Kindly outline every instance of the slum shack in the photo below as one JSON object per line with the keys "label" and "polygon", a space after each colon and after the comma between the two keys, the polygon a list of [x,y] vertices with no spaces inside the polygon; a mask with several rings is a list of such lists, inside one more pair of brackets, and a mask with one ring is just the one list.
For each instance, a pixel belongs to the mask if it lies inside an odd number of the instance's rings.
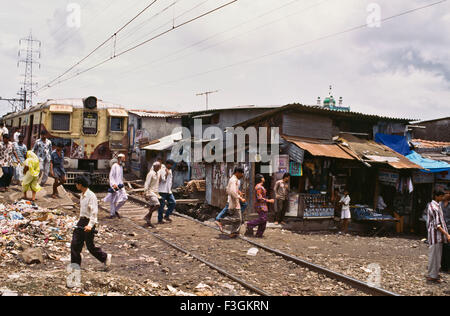
{"label": "slum shack", "polygon": [[[374,141],[376,133],[402,133],[410,120],[383,117],[333,109],[320,106],[307,106],[299,104],[292,104],[269,112],[237,125],[244,128],[252,127],[278,127],[280,136],[280,151],[278,157],[278,168],[268,177],[267,188],[272,189],[270,195],[274,198],[273,189],[276,181],[280,179],[285,172],[291,173],[291,190],[289,210],[287,214],[293,227],[300,230],[324,230],[335,227],[335,218],[341,216],[337,205],[344,188],[349,189],[354,213],[359,209],[375,212],[381,182],[390,177],[397,177],[396,184],[402,183],[402,190],[406,187],[412,171],[421,168],[389,148]],[[262,163],[248,163],[249,179],[261,171]]]}

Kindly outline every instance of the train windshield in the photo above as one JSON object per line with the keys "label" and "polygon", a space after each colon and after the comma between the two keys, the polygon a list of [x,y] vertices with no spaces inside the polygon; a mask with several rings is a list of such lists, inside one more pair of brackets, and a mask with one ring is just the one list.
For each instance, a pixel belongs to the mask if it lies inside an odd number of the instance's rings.
{"label": "train windshield", "polygon": [[83,115],[83,133],[86,135],[93,135],[97,134],[98,118],[98,113],[86,112]]}
{"label": "train windshield", "polygon": [[111,131],[116,132],[120,132],[124,130],[124,118],[122,117],[111,117]]}

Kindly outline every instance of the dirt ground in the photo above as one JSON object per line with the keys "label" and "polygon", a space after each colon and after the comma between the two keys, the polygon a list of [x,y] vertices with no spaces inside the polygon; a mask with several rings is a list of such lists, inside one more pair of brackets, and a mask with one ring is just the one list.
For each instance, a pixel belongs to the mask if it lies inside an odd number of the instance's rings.
{"label": "dirt ground", "polygon": [[[127,220],[107,220],[107,212],[100,212],[99,234],[95,242],[107,252],[113,254],[113,264],[110,271],[105,272],[102,265],[85,250],[81,273],[82,285],[80,289],[67,289],[66,282],[68,274],[66,270],[70,260],[69,240],[61,241],[60,251],[46,256],[43,264],[27,265],[18,258],[0,261],[0,295],[146,295],[200,295],[205,296],[222,295],[226,296],[243,295],[253,295],[249,291],[189,256],[185,255],[154,238]],[[441,285],[430,285],[425,280],[427,261],[427,245],[419,239],[407,238],[344,236],[324,232],[311,234],[299,234],[280,229],[268,228],[263,239],[256,239],[261,243],[364,281],[375,280],[373,271],[379,267],[381,287],[403,295],[446,296],[450,294],[449,276],[444,274],[445,283]],[[212,261],[222,264],[235,274],[276,295],[361,295],[349,287],[293,265],[260,250],[256,257],[247,256],[247,252],[252,246],[242,241],[232,242],[218,238],[218,232],[182,218],[174,217],[174,223],[158,226],[154,231]],[[64,210],[67,215],[78,216],[77,207],[71,210]],[[9,198],[3,195],[2,203]],[[229,255],[220,249],[228,250]]]}

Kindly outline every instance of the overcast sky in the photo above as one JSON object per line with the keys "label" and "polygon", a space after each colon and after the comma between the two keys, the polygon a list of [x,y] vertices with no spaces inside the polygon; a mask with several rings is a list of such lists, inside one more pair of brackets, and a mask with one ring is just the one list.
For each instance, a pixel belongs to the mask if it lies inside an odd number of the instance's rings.
{"label": "overcast sky", "polygon": [[[103,100],[120,104],[130,108],[176,111],[202,110],[205,106],[204,97],[196,97],[197,92],[221,90],[210,97],[210,107],[219,108],[243,105],[282,105],[295,102],[314,105],[318,96],[324,98],[328,93],[329,85],[333,85],[333,93],[336,98],[344,97],[344,104],[354,111],[406,118],[431,119],[450,115],[450,1],[381,23],[380,27],[364,28],[334,36],[326,37],[364,24],[376,17],[378,7],[383,19],[439,0],[239,0],[234,4],[167,34],[135,50],[82,75],[46,90],[41,90],[34,98],[35,102],[53,98],[80,98],[93,95]],[[42,0],[38,1],[22,0],[11,1],[1,0],[3,9],[0,13],[0,65],[2,72],[0,79],[0,97],[15,97],[20,87],[23,68],[17,68],[18,40],[32,32],[34,37],[42,41],[41,69],[35,69],[35,77],[41,86],[58,76],[100,44],[152,1],[140,0]],[[159,0],[135,21],[118,34],[115,47],[117,53],[172,27],[225,3],[230,0]],[[75,72],[86,69],[111,56],[114,46],[112,40],[78,67]],[[74,2],[80,7],[81,25],[76,27],[76,12],[68,10]],[[9,104],[2,102],[0,112],[9,111]]]}

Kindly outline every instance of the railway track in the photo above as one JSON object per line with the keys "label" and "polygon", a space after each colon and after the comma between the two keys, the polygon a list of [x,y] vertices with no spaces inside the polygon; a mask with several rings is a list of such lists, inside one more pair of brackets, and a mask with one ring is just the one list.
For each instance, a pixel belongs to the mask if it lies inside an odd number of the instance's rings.
{"label": "railway track", "polygon": [[[300,285],[305,284],[317,283],[314,287],[320,288],[319,295],[324,295],[328,292],[338,289],[341,295],[399,296],[398,294],[373,286],[342,274],[306,261],[294,256],[266,246],[244,237],[235,240],[217,239],[211,238],[211,229],[218,231],[218,229],[182,214],[174,213],[183,221],[194,222],[199,225],[176,224],[176,227],[183,227],[183,230],[177,229],[172,225],[163,225],[158,227],[158,233],[142,227],[143,219],[147,212],[147,202],[133,196],[129,196],[129,200],[122,209],[121,213],[126,216],[125,220],[138,229],[179,251],[192,257],[230,279],[240,284],[248,290],[261,296],[286,295],[311,295],[311,289]],[[241,249],[249,249],[244,244],[249,244],[259,249],[258,259],[260,266],[254,264],[256,257],[250,257]],[[108,213],[108,206],[100,202],[100,208]],[[220,261],[222,263],[214,263],[209,260]],[[177,237],[176,241],[173,240],[175,233]],[[184,244],[180,245],[181,240]]]}

